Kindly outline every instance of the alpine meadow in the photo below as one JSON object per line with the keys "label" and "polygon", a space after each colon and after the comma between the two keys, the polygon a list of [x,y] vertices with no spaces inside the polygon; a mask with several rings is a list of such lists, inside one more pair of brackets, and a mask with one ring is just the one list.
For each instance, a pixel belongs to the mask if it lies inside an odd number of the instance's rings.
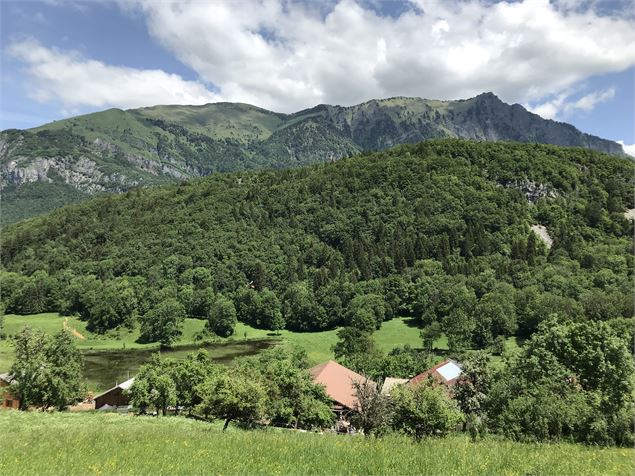
{"label": "alpine meadow", "polygon": [[441,1],[173,0],[88,1],[2,0],[0,12],[0,475],[242,475],[621,476],[635,473],[635,51],[635,9],[629,0],[445,0]]}

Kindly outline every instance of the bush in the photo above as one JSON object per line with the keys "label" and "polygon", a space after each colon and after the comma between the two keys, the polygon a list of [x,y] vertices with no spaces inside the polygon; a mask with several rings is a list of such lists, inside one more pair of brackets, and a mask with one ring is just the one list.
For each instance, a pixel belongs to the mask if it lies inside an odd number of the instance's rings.
{"label": "bush", "polygon": [[394,404],[394,427],[418,440],[425,436],[442,436],[453,430],[464,418],[456,403],[449,395],[445,387],[435,384],[431,379],[415,386],[405,385],[396,387],[392,392],[392,396]]}

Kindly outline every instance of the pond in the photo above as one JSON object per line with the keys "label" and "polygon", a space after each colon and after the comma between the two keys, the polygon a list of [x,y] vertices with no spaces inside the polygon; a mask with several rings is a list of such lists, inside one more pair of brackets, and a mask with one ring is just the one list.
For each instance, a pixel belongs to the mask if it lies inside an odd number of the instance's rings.
{"label": "pond", "polygon": [[[125,350],[83,351],[85,365],[84,374],[88,389],[95,392],[99,392],[109,389],[135,375],[141,365],[148,361],[153,353],[159,352],[159,349],[131,349]],[[279,341],[272,339],[262,339],[237,342],[211,344],[200,346],[185,346],[172,349],[160,350],[161,356],[179,359],[184,358],[188,353],[201,349],[206,349],[212,361],[223,364],[228,364],[238,357],[254,355],[276,344]]]}

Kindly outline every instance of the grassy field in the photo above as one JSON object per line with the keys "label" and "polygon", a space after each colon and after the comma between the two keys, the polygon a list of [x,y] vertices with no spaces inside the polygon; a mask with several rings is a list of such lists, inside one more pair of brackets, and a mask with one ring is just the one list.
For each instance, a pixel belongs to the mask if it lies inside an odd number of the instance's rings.
{"label": "grassy field", "polygon": [[[159,348],[157,344],[140,344],[136,342],[139,336],[139,330],[129,331],[124,330],[104,335],[93,334],[86,330],[86,323],[75,317],[66,318],[54,313],[43,313],[33,315],[19,316],[10,314],[5,316],[4,332],[9,336],[15,335],[24,326],[29,325],[34,328],[42,329],[48,333],[52,334],[63,328],[65,319],[69,328],[74,329],[86,339],[76,339],[78,348],[88,350],[141,349]],[[194,334],[202,330],[204,326],[204,321],[193,319],[186,319],[183,330],[183,334],[176,344],[181,345],[194,344]],[[13,360],[13,349],[11,343],[6,339],[0,341],[0,372],[8,370]]]}
{"label": "grassy field", "polygon": [[[305,349],[311,361],[317,363],[334,358],[331,348],[337,341],[337,330],[301,333],[284,330],[279,334],[283,340],[297,345]],[[397,318],[383,323],[381,329],[375,332],[373,336],[377,345],[382,351],[387,352],[396,347],[408,344],[412,347],[421,347],[420,329],[413,326],[408,325],[408,319]],[[248,338],[263,337],[270,335],[270,331],[255,329],[239,322],[235,334],[235,338],[244,337],[245,331]],[[436,347],[443,349],[448,347],[446,338],[441,338],[436,343]]]}
{"label": "grassy field", "polygon": [[[88,332],[86,328],[86,323],[74,317],[63,318],[54,312],[27,316],[9,315],[5,316],[5,334],[13,335],[26,325],[42,329],[49,333],[54,333],[63,327],[66,318],[68,327],[75,329],[86,338],[77,340],[78,348],[87,350],[144,349],[156,348],[157,344],[140,344],[135,342],[139,335],[139,331],[122,331],[102,336]],[[306,350],[311,361],[317,363],[333,358],[331,348],[337,340],[336,330],[310,333],[300,333],[283,330],[279,336],[283,341],[298,345]],[[408,344],[414,347],[421,347],[421,341],[418,328],[408,325],[408,319],[395,319],[383,323],[382,328],[373,335],[380,350],[388,351],[397,346]],[[234,335],[229,340],[254,339],[273,337],[270,331],[254,328],[238,322]],[[204,320],[186,319],[182,335],[175,345],[190,345],[195,343],[194,335],[204,328]],[[13,351],[9,341],[4,340],[0,342],[0,372],[8,370],[13,359]],[[447,342],[444,337],[435,344],[439,348],[447,348]]]}
{"label": "grassy field", "polygon": [[9,444],[0,445],[0,474],[13,475],[53,474],[76,475],[142,474],[172,475],[191,474],[347,474],[518,475],[627,475],[635,472],[635,452],[631,449],[587,447],[567,444],[526,444],[490,439],[472,443],[463,434],[442,439],[429,439],[417,444],[399,435],[377,440],[356,436],[304,433],[272,429],[247,431],[231,427],[224,434],[218,425],[175,417],[137,417],[108,414],[43,413],[6,411],[0,413],[0,432],[11,436]]}

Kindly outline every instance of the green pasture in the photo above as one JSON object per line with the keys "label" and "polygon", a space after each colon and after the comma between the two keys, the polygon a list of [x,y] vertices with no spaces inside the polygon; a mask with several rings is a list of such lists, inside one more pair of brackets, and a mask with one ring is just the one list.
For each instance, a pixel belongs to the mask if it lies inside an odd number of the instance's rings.
{"label": "green pasture", "polygon": [[627,475],[635,473],[635,453],[634,449],[589,447],[570,444],[532,444],[489,438],[472,443],[465,435],[426,439],[418,443],[398,435],[378,439],[344,435],[307,433],[288,430],[243,430],[230,426],[227,432],[222,432],[219,425],[177,417],[149,417],[91,413],[52,413],[0,411],[0,434],[11,435],[9,444],[0,445],[0,475],[116,475],[139,474],[168,475],[200,474],[251,475],[261,474],[366,475],[515,475]]}
{"label": "green pasture", "polygon": [[[76,342],[80,349],[93,350],[149,349],[158,348],[158,344],[140,344],[136,342],[139,336],[138,328],[133,331],[121,330],[102,335],[94,334],[86,330],[86,323],[75,317],[66,318],[54,313],[45,313],[41,314],[21,316],[17,315],[5,315],[5,333],[9,336],[14,335],[23,327],[27,325],[44,330],[49,333],[54,333],[63,327],[65,318],[69,328],[76,329],[85,339],[78,338]],[[239,341],[245,339],[279,338],[285,342],[297,345],[305,349],[311,362],[317,363],[334,358],[331,349],[337,340],[337,330],[301,333],[282,330],[278,336],[267,330],[257,329],[238,322],[234,335],[227,340],[219,339],[219,342],[228,341]],[[382,324],[382,328],[373,334],[379,349],[387,352],[393,348],[407,344],[413,347],[421,347],[420,330],[411,324],[409,319],[393,319]],[[186,319],[182,335],[174,346],[192,345],[196,343],[194,336],[204,328],[205,321],[194,319]],[[0,340],[0,371],[7,371],[13,359],[13,351],[9,340]],[[441,338],[436,344],[437,349],[447,348],[446,338]]]}

